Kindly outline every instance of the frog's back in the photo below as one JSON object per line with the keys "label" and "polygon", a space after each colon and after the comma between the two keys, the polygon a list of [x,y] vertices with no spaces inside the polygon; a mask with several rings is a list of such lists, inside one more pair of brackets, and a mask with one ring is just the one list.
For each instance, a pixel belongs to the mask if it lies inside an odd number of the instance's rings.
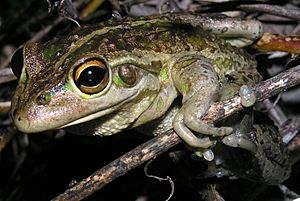
{"label": "frog's back", "polygon": [[232,47],[232,46],[209,32],[204,30],[201,25],[195,26],[191,24],[173,21],[167,18],[134,19],[130,18],[126,20],[118,22],[109,22],[99,27],[91,27],[83,29],[75,34],[82,35],[81,41],[83,40],[80,50],[92,52],[95,51],[107,58],[113,57],[119,53],[124,51],[131,52],[135,50],[147,52],[155,52],[167,54],[176,54],[183,51],[195,51],[200,52],[205,57],[212,60],[211,61],[215,64],[218,75],[223,74],[226,72],[247,68],[252,68],[256,66],[255,63],[247,53],[240,49]]}

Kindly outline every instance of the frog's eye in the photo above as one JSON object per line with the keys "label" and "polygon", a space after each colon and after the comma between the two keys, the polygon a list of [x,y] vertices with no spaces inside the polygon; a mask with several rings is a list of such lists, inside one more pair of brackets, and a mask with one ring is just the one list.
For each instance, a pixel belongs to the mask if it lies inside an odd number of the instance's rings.
{"label": "frog's eye", "polygon": [[118,74],[120,78],[121,78],[123,82],[129,86],[131,86],[135,84],[137,80],[137,75],[136,68],[134,66],[130,65],[123,65],[118,68]]}
{"label": "frog's eye", "polygon": [[88,60],[76,67],[73,74],[74,81],[77,87],[84,93],[89,94],[93,94],[101,92],[107,85],[109,82],[109,73],[105,63],[99,60]]}
{"label": "frog's eye", "polygon": [[21,48],[19,48],[14,54],[11,60],[11,67],[13,72],[15,76],[19,79],[21,75],[23,66],[23,47]]}

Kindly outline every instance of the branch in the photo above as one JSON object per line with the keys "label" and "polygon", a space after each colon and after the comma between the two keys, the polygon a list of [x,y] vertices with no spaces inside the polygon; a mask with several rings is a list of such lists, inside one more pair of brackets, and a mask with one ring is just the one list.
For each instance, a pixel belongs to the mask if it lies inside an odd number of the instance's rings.
{"label": "branch", "polygon": [[[159,155],[165,152],[170,148],[182,141],[173,130],[171,130],[163,134],[152,139],[113,161],[101,169],[95,172],[87,178],[78,183],[53,199],[53,201],[64,200],[64,201],[75,200],[80,200],[90,195],[110,182],[119,177],[125,174],[130,170]],[[260,83],[254,87],[257,96],[257,100],[259,101],[263,100],[300,83],[300,65],[299,65],[276,76]],[[212,123],[216,122],[226,117],[243,109],[242,104],[241,106],[239,96],[235,96],[230,99],[222,102],[213,104],[210,108],[205,118],[205,121]]]}
{"label": "branch", "polygon": [[276,16],[280,16],[296,20],[299,20],[300,18],[300,11],[296,8],[286,8],[281,6],[266,4],[243,4],[245,5],[241,4],[243,5],[237,6],[243,10],[250,11],[254,12],[253,11],[271,14]]}

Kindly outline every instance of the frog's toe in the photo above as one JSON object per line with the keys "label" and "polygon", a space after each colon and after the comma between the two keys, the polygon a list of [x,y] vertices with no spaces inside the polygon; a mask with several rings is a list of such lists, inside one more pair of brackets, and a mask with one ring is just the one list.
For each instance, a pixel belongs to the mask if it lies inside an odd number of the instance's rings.
{"label": "frog's toe", "polygon": [[227,136],[223,138],[222,142],[226,145],[232,147],[239,147],[243,149],[247,150],[253,153],[255,153],[257,149],[257,146],[251,140],[244,137],[240,134],[234,134]]}
{"label": "frog's toe", "polygon": [[179,112],[175,117],[173,123],[173,128],[177,134],[181,137],[183,141],[189,145],[189,146],[197,148],[207,148],[211,146],[212,144],[212,143],[208,137],[203,138],[199,138],[197,137],[188,129],[184,123],[183,118],[183,114]]}
{"label": "frog's toe", "polygon": [[203,134],[215,136],[223,136],[231,134],[233,132],[233,128],[231,127],[214,127],[214,125],[207,124],[207,123],[203,121],[196,118],[195,115],[185,115],[183,121],[184,119],[184,124],[190,129],[196,132]]}
{"label": "frog's toe", "polygon": [[254,105],[256,101],[256,98],[254,90],[250,87],[246,85],[244,85],[240,87],[239,93],[241,100],[241,104],[245,107],[250,107]]}
{"label": "frog's toe", "polygon": [[202,150],[198,150],[195,152],[195,156],[196,154],[197,156],[202,158],[202,157],[207,161],[212,161],[214,158],[214,154],[212,150],[210,149],[206,149]]}
{"label": "frog's toe", "polygon": [[231,134],[233,132],[233,128],[229,127],[215,127],[215,126],[211,124],[207,124],[207,123],[197,118],[196,115],[188,113],[184,115],[184,120],[183,118],[184,123],[189,129],[202,134],[216,136],[222,136]]}

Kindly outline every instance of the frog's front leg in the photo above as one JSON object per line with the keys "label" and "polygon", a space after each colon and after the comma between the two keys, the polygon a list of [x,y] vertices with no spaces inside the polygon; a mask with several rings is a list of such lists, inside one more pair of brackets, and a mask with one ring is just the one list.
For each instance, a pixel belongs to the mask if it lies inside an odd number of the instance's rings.
{"label": "frog's front leg", "polygon": [[[203,138],[199,138],[194,135],[193,131],[203,134],[215,136],[224,136],[232,133],[233,129],[230,127],[222,127],[218,128],[201,120],[208,110],[211,104],[217,99],[219,92],[219,81],[213,65],[209,60],[200,56],[190,58],[183,58],[174,65],[172,72],[172,77],[175,85],[179,91],[183,96],[182,102],[183,106],[176,115],[173,122],[173,127],[177,134],[191,147],[201,150],[209,148],[212,144],[212,143],[208,137]],[[204,157],[208,160],[212,160],[213,156],[211,151],[204,151]]]}

